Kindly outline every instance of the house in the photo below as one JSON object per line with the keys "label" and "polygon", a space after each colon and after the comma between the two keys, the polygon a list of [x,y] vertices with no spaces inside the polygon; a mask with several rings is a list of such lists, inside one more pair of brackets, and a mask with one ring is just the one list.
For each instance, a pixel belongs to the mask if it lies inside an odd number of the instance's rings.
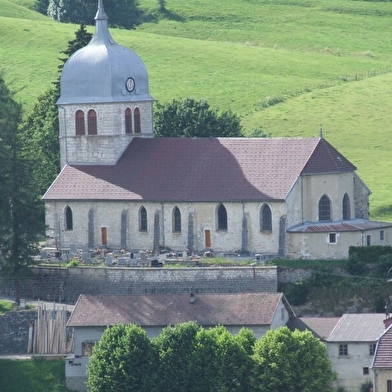
{"label": "house", "polygon": [[101,337],[107,327],[118,323],[127,324],[137,324],[145,330],[150,338],[158,336],[164,327],[189,321],[193,321],[205,328],[211,328],[217,325],[224,325],[230,333],[237,334],[242,327],[250,328],[258,339],[269,330],[278,328],[287,324],[290,318],[295,317],[293,310],[282,293],[239,293],[234,294],[190,294],[104,296],[100,295],[81,295],[78,300],[66,326],[73,328],[74,344],[74,352],[66,358],[66,371],[67,387],[73,390],[85,390],[84,384],[86,380],[86,367],[94,345]]}
{"label": "house", "polygon": [[306,138],[153,138],[153,99],[150,94],[147,70],[141,58],[132,51],[116,43],[110,34],[103,1],[99,0],[95,33],[89,44],[72,55],[63,68],[60,85],[61,94],[57,104],[59,108],[61,172],[44,196],[46,211],[47,234],[56,248],[85,247],[106,247],[136,251],[170,249],[176,251],[200,252],[208,248],[218,252],[238,252],[299,258],[347,258],[349,246],[392,244],[392,223],[369,221],[369,190],[356,173],[356,167],[322,137]]}
{"label": "house", "polygon": [[321,317],[296,317],[291,319],[290,319],[287,325],[289,329],[293,331],[297,329],[301,331],[309,330],[316,338],[320,339],[324,343],[335,327],[341,318],[337,317],[327,317],[329,318]]}
{"label": "house", "polygon": [[322,318],[318,317],[310,318],[294,318],[289,321],[288,326],[291,330],[297,329],[302,330],[309,330],[325,344],[327,349],[327,353],[331,363],[332,369],[337,375],[336,386],[342,387],[349,392],[357,392],[365,382],[372,382],[373,378],[370,369],[373,367],[372,362],[375,357],[376,347],[377,341],[384,330],[384,324],[385,314],[345,314],[338,318]]}
{"label": "house", "polygon": [[392,392],[392,322],[392,317],[387,317],[384,321],[386,329],[379,338],[377,344],[375,354],[373,360],[372,366],[373,374],[373,392]]}

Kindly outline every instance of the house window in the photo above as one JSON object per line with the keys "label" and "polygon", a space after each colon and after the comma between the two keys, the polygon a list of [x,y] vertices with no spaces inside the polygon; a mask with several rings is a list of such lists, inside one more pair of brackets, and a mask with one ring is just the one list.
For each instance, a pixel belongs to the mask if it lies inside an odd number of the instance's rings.
{"label": "house window", "polygon": [[147,232],[147,212],[145,208],[146,207],[141,207],[139,211],[139,231],[146,232]]}
{"label": "house window", "polygon": [[369,367],[363,367],[363,375],[369,375]]}
{"label": "house window", "polygon": [[366,237],[366,244],[367,246],[371,246],[371,237],[372,236],[368,235]]}
{"label": "house window", "polygon": [[82,342],[82,356],[85,357],[89,357],[92,355],[93,349],[94,346],[96,342],[94,341],[84,341],[86,342]]}
{"label": "house window", "polygon": [[75,116],[75,132],[77,136],[85,135],[85,129],[84,112],[81,110],[77,110]]}
{"label": "house window", "polygon": [[342,207],[343,213],[343,220],[347,220],[351,219],[350,202],[349,196],[346,192],[343,198],[343,203]]}
{"label": "house window", "polygon": [[331,244],[336,244],[337,242],[337,237],[336,233],[329,233],[329,241],[327,241]]}
{"label": "house window", "polygon": [[135,133],[141,133],[141,123],[140,110],[139,108],[135,108],[134,111],[134,121]]}
{"label": "house window", "polygon": [[181,213],[178,207],[175,207],[173,210],[173,215],[172,219],[173,223],[173,232],[181,233]]}
{"label": "house window", "polygon": [[385,237],[384,234],[384,230],[380,230],[380,241],[384,241]]}
{"label": "house window", "polygon": [[387,380],[387,392],[392,392],[392,380]]}
{"label": "house window", "polygon": [[270,207],[266,204],[264,204],[261,210],[260,219],[261,217],[261,231],[272,231],[272,215]]}
{"label": "house window", "polygon": [[218,208],[217,214],[218,216],[218,230],[227,230],[228,226],[227,219],[227,213],[226,208],[222,205],[224,204],[220,204],[220,205]]}
{"label": "house window", "polygon": [[330,199],[325,195],[323,196],[322,196],[319,202],[319,221],[330,221],[331,219],[331,206]]}
{"label": "house window", "polygon": [[68,206],[67,205],[65,212],[65,230],[73,230],[73,216],[72,209]]}
{"label": "house window", "polygon": [[126,134],[132,134],[132,113],[130,108],[127,108],[125,111],[125,130]]}
{"label": "house window", "polygon": [[370,356],[374,356],[376,348],[376,344],[374,343],[372,344],[370,344],[369,347],[369,354]]}
{"label": "house window", "polygon": [[340,344],[339,347],[339,356],[348,356],[348,345],[346,344]]}
{"label": "house window", "polygon": [[96,135],[97,133],[97,123],[96,112],[92,109],[88,111],[88,135]]}

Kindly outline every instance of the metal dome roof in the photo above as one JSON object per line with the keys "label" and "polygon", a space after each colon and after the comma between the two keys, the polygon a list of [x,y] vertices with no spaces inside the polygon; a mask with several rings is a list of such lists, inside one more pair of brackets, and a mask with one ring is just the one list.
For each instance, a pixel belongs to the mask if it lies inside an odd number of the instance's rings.
{"label": "metal dome roof", "polygon": [[[62,73],[60,85],[61,95],[57,103],[61,104],[107,102],[151,101],[152,98],[149,93],[148,74],[144,63],[136,53],[116,43],[108,30],[108,18],[104,10],[102,0],[98,0],[98,12],[95,17],[96,23],[95,33],[88,45],[74,53],[65,64]],[[132,83],[126,87],[128,78]]]}

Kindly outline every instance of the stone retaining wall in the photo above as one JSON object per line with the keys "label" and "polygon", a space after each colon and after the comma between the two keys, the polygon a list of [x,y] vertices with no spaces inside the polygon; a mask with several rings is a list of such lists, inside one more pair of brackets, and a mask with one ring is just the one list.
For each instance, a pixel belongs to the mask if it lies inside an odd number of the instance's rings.
{"label": "stone retaining wall", "polygon": [[[105,294],[110,295],[180,293],[224,293],[247,292],[276,292],[278,283],[277,267],[207,267],[185,268],[126,268],[112,267],[108,268],[88,267],[63,268],[57,267],[44,267],[40,266],[34,268],[34,276],[21,280],[21,298],[27,298],[70,303],[74,303],[78,298],[80,294]],[[12,295],[14,286],[12,280],[4,280],[0,281],[0,294]]]}
{"label": "stone retaining wall", "polygon": [[27,310],[23,311],[14,311],[8,312],[1,316],[0,317],[0,355],[8,355],[23,354],[27,353],[29,326],[34,323],[34,321],[37,317],[37,310]]}

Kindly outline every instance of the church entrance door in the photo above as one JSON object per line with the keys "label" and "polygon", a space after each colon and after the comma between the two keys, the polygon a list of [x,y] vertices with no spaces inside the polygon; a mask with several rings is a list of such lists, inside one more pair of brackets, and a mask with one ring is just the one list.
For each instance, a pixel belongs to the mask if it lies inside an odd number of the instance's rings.
{"label": "church entrance door", "polygon": [[107,245],[107,228],[105,227],[101,227],[101,241],[102,245]]}
{"label": "church entrance door", "polygon": [[209,230],[205,230],[205,248],[211,248],[211,231]]}

